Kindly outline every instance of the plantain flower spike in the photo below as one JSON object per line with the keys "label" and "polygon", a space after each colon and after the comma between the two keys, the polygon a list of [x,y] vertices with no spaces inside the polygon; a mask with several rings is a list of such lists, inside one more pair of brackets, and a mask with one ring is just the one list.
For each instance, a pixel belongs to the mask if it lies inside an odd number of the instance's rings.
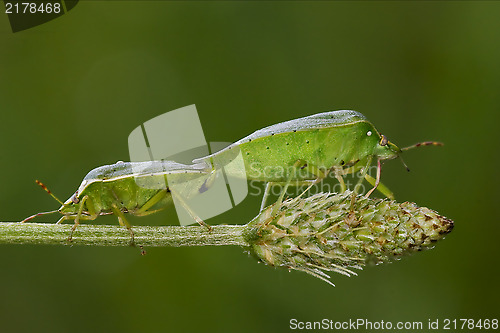
{"label": "plantain flower spike", "polygon": [[334,286],[326,272],[336,272],[347,276],[358,275],[350,269],[359,269],[368,264],[380,264],[400,259],[402,256],[433,247],[435,242],[441,239],[453,229],[453,221],[426,207],[421,207],[409,202],[399,203],[385,199],[373,199],[357,196],[355,201],[351,200],[352,192],[348,191],[341,194],[335,193],[321,193],[305,198],[299,197],[283,202],[277,213],[272,216],[273,206],[269,206],[247,225],[245,236],[250,245],[250,252],[263,262],[271,266],[288,268],[308,273]]}

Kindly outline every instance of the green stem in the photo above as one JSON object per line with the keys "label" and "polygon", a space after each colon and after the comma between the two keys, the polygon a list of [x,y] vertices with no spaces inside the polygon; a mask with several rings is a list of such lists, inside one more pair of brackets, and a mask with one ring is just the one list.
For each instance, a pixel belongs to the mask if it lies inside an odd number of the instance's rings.
{"label": "green stem", "polygon": [[[119,226],[97,225],[80,225],[74,233],[71,242],[67,241],[73,225],[69,224],[29,223],[6,222],[0,222],[0,244],[22,244],[69,245],[114,246],[130,246],[130,234],[128,230]],[[185,246],[232,245],[249,246],[243,235],[245,226],[237,225],[215,225],[210,232],[205,227],[195,226],[133,226],[135,244],[149,247],[170,246],[176,247]]]}

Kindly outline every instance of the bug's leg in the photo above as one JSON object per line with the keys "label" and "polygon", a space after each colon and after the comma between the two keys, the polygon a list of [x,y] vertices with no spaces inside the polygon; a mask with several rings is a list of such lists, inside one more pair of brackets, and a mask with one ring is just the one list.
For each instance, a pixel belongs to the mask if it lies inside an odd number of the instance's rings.
{"label": "bug's leg", "polygon": [[[157,203],[166,197],[170,202],[174,199],[172,198],[174,194],[171,190],[167,188],[162,190],[157,193],[141,207],[135,212],[135,215],[142,216],[148,215],[162,210],[166,208],[166,207],[154,210],[148,210],[152,207]],[[192,211],[181,197],[180,195],[176,195],[176,198],[186,210],[193,219],[202,226],[207,227],[210,231],[213,229],[202,220]]]}
{"label": "bug's leg", "polygon": [[[95,220],[99,214],[95,212],[94,206],[91,199],[87,194],[80,200],[79,208],[78,212],[76,216],[68,215],[62,217],[58,220],[58,224],[65,220],[74,218],[75,222],[71,230],[70,236],[68,237],[68,241],[71,242],[74,231],[77,229],[80,220]],[[84,203],[87,203],[87,208],[89,215],[83,215],[83,209]]]}
{"label": "bug's leg", "polygon": [[[309,180],[299,181],[291,183],[291,185],[299,187],[302,186],[307,186],[306,190],[305,190],[297,196],[300,197],[304,195],[311,188],[320,181],[323,179],[321,178],[314,180]],[[275,186],[279,186],[283,187],[288,184],[286,183],[288,182],[271,182],[271,184],[269,187]],[[264,200],[261,205],[261,211],[265,209],[266,205]],[[269,194],[268,192],[267,197]]]}
{"label": "bug's leg", "polygon": [[75,221],[73,227],[71,228],[71,232],[69,237],[68,238],[69,243],[72,239],[73,234],[77,227],[78,227],[80,219],[81,219],[85,202],[89,199],[88,195],[86,195],[80,200],[78,212],[75,218]]}
{"label": "bug's leg", "polygon": [[[62,224],[63,221],[68,220],[75,219],[76,217],[76,215],[65,215],[61,217],[55,224]],[[83,215],[80,218],[80,220],[95,220],[97,217],[97,215],[93,216],[89,216]]]}
{"label": "bug's leg", "polygon": [[[297,160],[293,165],[286,181],[284,182],[270,182],[266,187],[266,191],[261,206],[261,210],[263,210],[266,204],[269,193],[270,188],[274,185],[278,185],[283,186],[279,197],[275,204],[273,211],[273,215],[278,208],[281,204],[283,200],[287,190],[290,185],[298,186],[307,185],[308,189],[299,195],[302,195],[306,192],[313,186],[318,183],[325,178],[329,174],[329,170],[326,171],[302,160]],[[306,170],[308,173],[316,176],[315,180],[292,181],[299,170]]]}
{"label": "bug's leg", "polygon": [[308,185],[306,189],[296,197],[292,200],[298,200],[314,186],[319,181],[315,180],[313,181],[309,181],[299,182],[300,185],[298,186],[307,185]]}
{"label": "bug's leg", "polygon": [[[61,217],[55,224],[61,224],[63,221],[68,220],[74,220],[76,219],[76,215],[65,215]],[[81,215],[79,219],[79,221],[86,220],[94,220],[96,219],[98,215],[90,216],[85,215]],[[76,229],[74,225],[73,226],[71,229],[71,232],[67,239],[68,242],[71,242],[73,238],[73,233]]]}
{"label": "bug's leg", "polygon": [[342,193],[346,191],[346,186],[343,177],[342,171],[340,168],[340,170],[336,168],[334,170],[334,175],[335,177],[339,182],[341,189],[341,193]]}
{"label": "bug's leg", "polygon": [[267,182],[266,185],[262,201],[261,203],[260,212],[266,207],[267,200],[269,196],[270,192],[271,189],[274,184],[273,182]]}
{"label": "bug's leg", "polygon": [[[379,159],[377,159],[377,167],[376,180],[373,188],[371,189],[366,193],[365,197],[368,198],[371,194],[378,186],[380,182],[381,172],[381,160]],[[362,176],[365,178],[366,174]]]}
{"label": "bug's leg", "polygon": [[113,214],[117,216],[119,224],[127,228],[130,234],[131,238],[130,244],[131,246],[135,246],[134,235],[134,233],[130,224],[121,210],[117,205],[116,202],[121,202],[120,198],[118,196],[113,189],[109,189],[109,192],[113,195],[116,200],[115,202],[111,203],[110,207]]}
{"label": "bug's leg", "polygon": [[200,226],[205,227],[207,228],[210,233],[212,231],[212,227],[206,223],[194,212],[193,212],[189,206],[180,195],[176,195],[172,190],[171,193],[173,197],[175,195],[175,199],[179,202],[188,213]]}
{"label": "bug's leg", "polygon": [[135,212],[135,215],[139,216],[143,216],[151,214],[162,210],[166,208],[166,207],[154,210],[150,210],[151,206],[152,207],[166,197],[169,202],[173,201],[172,200],[172,196],[170,195],[171,191],[167,188],[161,190],[152,197],[142,206]]}
{"label": "bug's leg", "polygon": [[354,188],[354,195],[358,194],[360,186],[361,186],[366,174],[367,174],[369,168],[371,164],[372,157],[371,156],[367,159],[367,163],[366,164],[361,171],[361,174],[359,179]]}
{"label": "bug's leg", "polygon": [[[377,187],[376,186],[377,191],[378,191],[388,198],[392,200],[394,199],[394,196],[391,190],[381,182],[379,180],[379,183]],[[354,173],[362,169],[358,166],[352,166],[341,171],[341,175],[344,176],[348,174]],[[373,186],[375,186],[376,180],[376,179],[371,176],[367,173],[366,173],[364,177],[366,181],[372,185]]]}
{"label": "bug's leg", "polygon": [[364,196],[368,198],[375,189],[377,189],[383,194],[390,199],[394,199],[394,195],[393,194],[385,185],[381,184],[380,180],[381,176],[381,161],[382,160],[378,159],[377,164],[377,170],[376,179],[374,183],[373,182],[373,178],[367,174],[365,175],[365,179],[371,184],[375,186]]}
{"label": "bug's leg", "polygon": [[[163,198],[166,197],[168,201],[167,204],[173,203],[172,202],[172,197],[171,195],[167,196],[168,195],[166,194],[171,192],[167,189],[163,189],[165,190],[162,190],[154,196],[152,198],[136,211],[135,210],[134,215],[139,216],[144,216],[156,213],[163,210],[168,207],[165,205],[162,207],[158,209],[150,210],[151,207],[158,202]],[[141,254],[145,256],[146,252],[141,245],[138,246],[141,248]]]}
{"label": "bug's leg", "polygon": [[213,170],[212,170],[210,175],[207,178],[199,189],[198,188],[199,193],[203,193],[209,189],[215,182],[217,173],[216,172],[215,166],[213,166]]}
{"label": "bug's leg", "polygon": [[116,216],[118,217],[118,221],[121,226],[124,226],[129,230],[131,238],[130,244],[131,246],[135,246],[134,235],[131,225],[127,220],[125,216],[121,210],[117,207],[115,203],[111,204],[111,209]]}
{"label": "bug's leg", "polygon": [[[55,224],[62,224],[63,221],[68,220],[75,219],[76,217],[76,215],[65,215],[61,217]],[[98,214],[94,215],[84,215],[80,216],[80,220],[87,220],[91,221],[96,219],[98,216]]]}
{"label": "bug's leg", "polygon": [[[297,160],[294,164],[286,182],[284,184],[280,195],[273,208],[272,215],[275,215],[279,207],[283,201],[285,195],[288,188],[292,182],[292,179],[296,176],[297,172],[301,170],[305,170],[309,173],[314,175],[318,178],[312,182],[314,183],[307,182],[310,186],[308,189],[326,177],[327,173],[313,165],[310,164],[302,160]],[[302,184],[303,182],[299,181],[294,184],[297,185]]]}
{"label": "bug's leg", "polygon": [[[380,181],[377,188],[377,192],[378,191],[384,195],[386,197],[392,200],[394,200],[394,195],[392,191],[386,186],[381,182]],[[375,185],[376,181],[377,180],[368,174],[367,175],[366,173],[365,178],[373,187]]]}
{"label": "bug's leg", "polygon": [[281,193],[273,209],[272,215],[275,215],[276,211],[281,204],[284,198],[284,197],[293,177],[295,177],[298,169],[303,169],[307,167],[307,163],[301,160],[297,160],[294,164],[286,182],[283,187],[281,191]]}
{"label": "bug's leg", "polygon": [[361,174],[359,179],[354,188],[351,199],[351,210],[352,208],[356,197],[359,192],[359,190],[366,175],[371,164],[372,156],[369,156],[367,160],[367,162],[361,171]]}
{"label": "bug's leg", "polygon": [[[130,246],[136,246],[135,239],[135,235],[130,224],[121,210],[113,203],[111,208],[114,214],[118,216],[118,221],[120,225],[126,227],[128,230],[130,234],[131,239],[130,242]],[[146,252],[141,244],[139,247],[141,251],[141,255],[146,255]]]}
{"label": "bug's leg", "polygon": [[61,224],[63,221],[71,219],[72,217],[68,215],[64,215],[55,223],[57,224]]}

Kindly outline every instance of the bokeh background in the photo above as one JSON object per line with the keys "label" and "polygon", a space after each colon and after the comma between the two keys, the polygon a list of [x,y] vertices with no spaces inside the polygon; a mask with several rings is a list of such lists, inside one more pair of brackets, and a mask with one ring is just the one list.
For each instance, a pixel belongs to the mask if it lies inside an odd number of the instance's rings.
{"label": "bokeh background", "polygon": [[[58,204],[33,183],[41,178],[59,197],[68,198],[91,168],[128,159],[127,138],[131,130],[152,117],[186,105],[196,104],[208,141],[234,141],[264,126],[328,110],[353,109],[362,112],[390,139],[401,147],[425,140],[441,140],[446,146],[421,148],[404,155],[412,171],[408,174],[397,160],[384,164],[383,180],[396,194],[399,201],[412,201],[436,210],[455,221],[455,230],[433,250],[415,254],[393,264],[367,268],[354,278],[334,275],[335,288],[306,274],[264,267],[237,247],[203,248],[150,248],[144,258],[134,248],[109,248],[21,246],[0,246],[0,332],[271,332],[288,331],[290,318],[311,322],[325,318],[337,321],[361,318],[373,321],[420,321],[468,318],[499,318],[498,249],[499,219],[496,211],[499,195],[498,158],[500,95],[500,2],[255,2],[81,1],[72,11],[44,25],[12,34],[6,14],[0,14],[0,69],[1,221],[18,221],[35,212],[57,208]],[[207,222],[212,223],[245,223],[258,213],[259,198],[251,197],[232,210]],[[166,212],[148,217],[131,219],[134,224],[176,224],[175,214]],[[95,222],[113,224],[116,220],[104,216]],[[56,216],[47,216],[44,221],[55,222]]]}

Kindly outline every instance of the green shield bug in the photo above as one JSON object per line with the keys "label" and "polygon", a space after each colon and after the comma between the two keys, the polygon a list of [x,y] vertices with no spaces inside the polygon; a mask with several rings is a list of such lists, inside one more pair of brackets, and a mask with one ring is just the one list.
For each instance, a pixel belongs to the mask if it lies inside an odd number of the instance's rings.
{"label": "green shield bug", "polygon": [[[61,207],[57,210],[35,214],[20,222],[26,222],[38,216],[58,212],[63,215],[57,223],[67,220],[75,220],[72,232],[76,229],[81,220],[94,220],[101,215],[116,215],[120,224],[128,228],[133,242],[133,234],[130,223],[126,219],[124,214],[126,213],[138,216],[144,216],[163,210],[172,200],[172,186],[188,182],[193,187],[193,180],[199,179],[199,187],[203,185],[205,178],[213,171],[205,164],[186,165],[169,161],[150,161],[148,162],[118,162],[112,165],[105,165],[92,170],[86,175],[77,191],[67,200],[63,203],[48,190],[41,182],[37,181],[48,193],[61,203]],[[175,187],[186,193],[178,193],[185,196],[190,191],[196,193],[198,188],[182,189],[182,185]],[[193,213],[192,217],[200,224],[210,229],[206,224]],[[182,203],[181,196],[175,197]],[[188,206],[183,207],[191,214]]]}
{"label": "green shield bug", "polygon": [[[276,124],[257,131],[225,148],[213,154],[193,161],[197,163],[210,161],[217,167],[228,165],[234,157],[237,150],[242,155],[245,165],[247,179],[267,182],[262,205],[264,207],[271,186],[277,184],[285,185],[279,200],[281,200],[288,184],[301,184],[322,181],[331,171],[341,184],[342,192],[346,189],[343,179],[344,175],[360,171],[361,176],[354,189],[354,194],[358,193],[363,177],[373,184],[373,188],[367,193],[368,197],[380,184],[381,162],[399,157],[403,151],[416,147],[426,145],[443,145],[438,142],[424,142],[401,149],[391,142],[383,135],[359,112],[348,110],[340,110],[321,113]],[[376,180],[369,176],[367,171],[374,158],[377,162],[377,169]],[[387,196],[393,195],[381,184],[381,192]],[[231,173],[230,168],[226,167],[226,172]],[[239,170],[233,170],[235,174]]]}

